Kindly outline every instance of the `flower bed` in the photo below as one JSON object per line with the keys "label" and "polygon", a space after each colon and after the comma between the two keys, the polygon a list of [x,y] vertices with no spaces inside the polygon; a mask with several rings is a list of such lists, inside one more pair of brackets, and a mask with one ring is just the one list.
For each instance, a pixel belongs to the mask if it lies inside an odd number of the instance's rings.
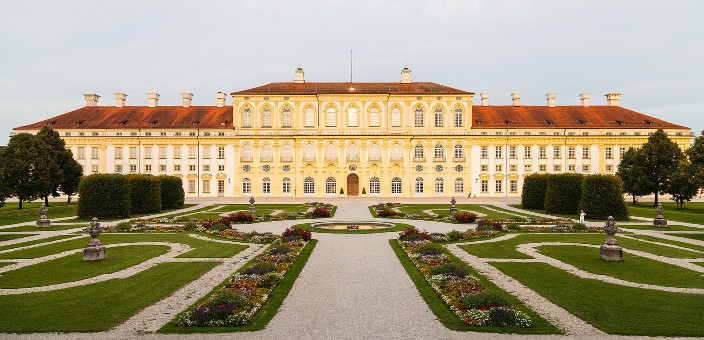
{"label": "flower bed", "polygon": [[273,291],[285,276],[289,269],[298,258],[310,240],[310,232],[294,227],[286,230],[280,239],[269,247],[266,252],[259,255],[233,275],[222,289],[212,295],[207,301],[193,309],[183,313],[178,319],[175,325],[184,327],[231,326],[245,325],[252,322],[252,318],[263,306]]}
{"label": "flower bed", "polygon": [[560,218],[555,219],[539,217],[525,217],[527,218],[518,217],[514,219],[478,219],[477,214],[470,212],[459,212],[454,214],[448,215],[433,216],[426,214],[404,213],[396,209],[402,206],[400,203],[381,203],[373,206],[374,211],[378,217],[418,220],[436,221],[440,222],[465,224],[474,223],[480,224],[485,223],[506,225],[507,224],[564,224],[571,223],[572,219]]}
{"label": "flower bed", "polygon": [[532,327],[531,319],[524,313],[511,308],[505,300],[493,290],[485,288],[480,281],[464,270],[462,266],[449,256],[445,248],[425,238],[425,233],[414,228],[410,228],[399,235],[399,242],[402,248],[425,279],[454,313],[467,325],[480,326],[513,327]]}

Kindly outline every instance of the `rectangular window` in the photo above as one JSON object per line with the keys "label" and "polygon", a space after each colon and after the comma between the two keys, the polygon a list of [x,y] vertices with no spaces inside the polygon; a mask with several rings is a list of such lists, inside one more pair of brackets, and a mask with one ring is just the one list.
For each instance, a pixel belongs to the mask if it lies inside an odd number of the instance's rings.
{"label": "rectangular window", "polygon": [[436,180],[435,183],[435,192],[436,194],[440,194],[444,193],[444,181],[440,180]]}
{"label": "rectangular window", "polygon": [[575,165],[568,165],[568,171],[573,172],[575,171]]}
{"label": "rectangular window", "polygon": [[481,180],[481,192],[485,192],[484,193],[488,192],[488,180]]}
{"label": "rectangular window", "polygon": [[[402,188],[401,181],[399,180],[396,181],[392,180],[392,194],[401,194],[402,192]],[[376,193],[379,193],[379,189],[377,186]],[[378,181],[377,184],[378,185],[379,185]]]}
{"label": "rectangular window", "polygon": [[539,171],[541,172],[545,172],[546,170],[546,165],[539,165]]}
{"label": "rectangular window", "polygon": [[444,125],[444,114],[441,110],[437,110],[435,111],[434,120],[434,126],[437,127],[443,127]]}
{"label": "rectangular window", "polygon": [[560,172],[561,170],[561,165],[554,165],[554,167],[553,171],[556,172]]}
{"label": "rectangular window", "polygon": [[605,167],[607,172],[609,172],[613,171],[613,166],[611,165],[606,165],[606,167]]}
{"label": "rectangular window", "polygon": [[218,154],[217,158],[220,159],[224,159],[225,157],[225,147],[218,147]]}
{"label": "rectangular window", "polygon": [[191,159],[195,159],[197,156],[197,147],[193,146],[190,146],[188,149],[188,158]]}
{"label": "rectangular window", "polygon": [[271,183],[268,181],[264,181],[262,184],[262,193],[265,194],[270,194],[271,192]]}
{"label": "rectangular window", "polygon": [[503,182],[502,180],[495,180],[495,191],[498,192],[502,192],[503,190],[503,186],[502,188]]}
{"label": "rectangular window", "polygon": [[137,171],[137,165],[130,165],[130,173],[136,173]]}
{"label": "rectangular window", "polygon": [[151,159],[152,157],[152,148],[150,147],[145,147],[144,150],[144,158],[147,159]]}
{"label": "rectangular window", "polygon": [[622,157],[625,153],[626,152],[626,148],[624,147],[620,147],[619,151],[619,155]]}
{"label": "rectangular window", "polygon": [[196,165],[189,165],[189,171],[196,171]]}
{"label": "rectangular window", "polygon": [[123,148],[121,147],[116,147],[115,150],[115,159],[122,159],[123,157]]}
{"label": "rectangular window", "polygon": [[481,171],[488,171],[488,165],[481,165]]}
{"label": "rectangular window", "polygon": [[196,191],[196,180],[188,180],[188,192],[191,193],[195,193]]}
{"label": "rectangular window", "polygon": [[326,114],[326,126],[328,127],[332,127],[336,126],[336,112],[333,110],[335,109],[329,109]]}
{"label": "rectangular window", "polygon": [[181,170],[181,165],[174,165],[174,172],[180,172]]}
{"label": "rectangular window", "polygon": [[415,111],[415,115],[414,119],[415,127],[423,127],[424,123],[424,112],[420,109],[418,109]]}
{"label": "rectangular window", "polygon": [[242,184],[243,192],[245,194],[251,194],[251,182],[249,179],[245,179]]}
{"label": "rectangular window", "polygon": [[509,158],[514,159],[516,158],[516,148],[515,146],[511,146],[510,148],[509,146]]}
{"label": "rectangular window", "polygon": [[97,147],[92,147],[91,150],[91,159],[99,159],[99,148]]}
{"label": "rectangular window", "polygon": [[420,194],[422,194],[424,191],[424,185],[423,181],[416,180],[415,185],[415,193]]}
{"label": "rectangular window", "polygon": [[285,194],[290,194],[291,190],[291,185],[290,181],[284,180],[283,183],[283,187],[282,187],[284,195]]}
{"label": "rectangular window", "polygon": [[568,147],[568,158],[570,159],[574,159],[575,157],[575,147]]}
{"label": "rectangular window", "polygon": [[211,149],[210,147],[206,147],[204,146],[202,150],[202,154],[204,159],[208,159],[211,158]]}
{"label": "rectangular window", "polygon": [[77,159],[85,159],[85,148],[83,147],[78,147],[77,150]]}
{"label": "rectangular window", "polygon": [[499,172],[503,171],[503,169],[502,165],[498,164],[499,165],[495,165],[495,169],[498,173]]}
{"label": "rectangular window", "polygon": [[539,148],[539,158],[543,159],[547,158],[546,153],[546,147],[542,146],[540,147]]}
{"label": "rectangular window", "polygon": [[159,168],[160,173],[165,173],[167,170],[167,166],[165,165],[160,165]]}
{"label": "rectangular window", "polygon": [[582,165],[582,172],[586,173],[589,172],[589,165]]}
{"label": "rectangular window", "polygon": [[515,193],[517,192],[517,180],[510,180],[509,184],[510,186],[510,192]]}
{"label": "rectangular window", "polygon": [[210,180],[203,180],[202,183],[202,192],[205,193],[210,193]]}
{"label": "rectangular window", "polygon": [[500,146],[496,146],[495,149],[495,158],[499,159],[502,158],[502,147]]}
{"label": "rectangular window", "polygon": [[481,149],[481,158],[488,158],[488,147],[484,146],[482,146]]}
{"label": "rectangular window", "polygon": [[152,166],[150,165],[145,165],[145,173],[151,173],[152,170]]}
{"label": "rectangular window", "polygon": [[121,165],[116,165],[115,168],[115,173],[122,173],[123,171],[123,166]]}
{"label": "rectangular window", "polygon": [[225,165],[218,165],[218,171],[225,171]]}
{"label": "rectangular window", "polygon": [[510,165],[510,171],[517,171],[517,165]]}
{"label": "rectangular window", "polygon": [[98,172],[98,165],[93,165],[92,164],[91,169],[92,174],[97,174]]}
{"label": "rectangular window", "polygon": [[525,166],[524,164],[524,171],[527,172],[531,172],[532,170],[532,166],[530,164],[526,164]]}
{"label": "rectangular window", "polygon": [[166,159],[167,157],[167,151],[166,147],[159,147],[159,159]]}
{"label": "rectangular window", "polygon": [[556,159],[562,158],[561,157],[561,149],[558,147],[554,147],[554,156],[552,156]]}
{"label": "rectangular window", "polygon": [[210,170],[210,165],[203,165],[203,171],[205,172],[209,172]]}
{"label": "rectangular window", "polygon": [[179,146],[175,147],[174,146],[173,152],[174,150],[174,159],[180,159],[181,157],[181,147],[177,147]]}
{"label": "rectangular window", "polygon": [[585,159],[589,159],[590,157],[589,149],[587,147],[583,147],[582,152],[583,153],[582,158]]}
{"label": "rectangular window", "polygon": [[393,109],[391,115],[391,126],[394,127],[400,127],[401,125],[401,116],[400,111],[396,110],[398,109]]}
{"label": "rectangular window", "polygon": [[137,157],[137,148],[135,147],[130,147],[129,150],[129,158],[132,159],[136,159]]}
{"label": "rectangular window", "polygon": [[462,194],[464,191],[464,181],[460,179],[456,180],[455,181],[455,193],[458,194]]}
{"label": "rectangular window", "polygon": [[525,147],[524,148],[524,158],[527,159],[531,159],[531,147],[527,146]]}
{"label": "rectangular window", "polygon": [[605,150],[605,158],[608,159],[612,159],[612,148],[610,147],[606,147]]}

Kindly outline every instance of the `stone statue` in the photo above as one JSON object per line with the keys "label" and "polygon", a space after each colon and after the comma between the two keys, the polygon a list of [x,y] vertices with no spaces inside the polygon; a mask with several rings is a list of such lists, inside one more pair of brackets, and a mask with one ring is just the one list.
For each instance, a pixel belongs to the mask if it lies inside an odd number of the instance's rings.
{"label": "stone statue", "polygon": [[580,223],[584,223],[585,221],[585,216],[586,214],[582,209],[579,215],[579,221]]}
{"label": "stone statue", "polygon": [[105,248],[102,244],[98,237],[102,230],[102,227],[95,216],[90,224],[86,229],[86,231],[91,237],[91,239],[84,250],[83,255],[83,261],[96,261],[101,260],[106,258],[106,253]]}
{"label": "stone statue", "polygon": [[252,214],[254,214],[256,210],[255,205],[254,207],[255,200],[253,196],[251,196],[249,200],[250,205],[249,208],[249,212]]}
{"label": "stone statue", "polygon": [[604,226],[604,230],[607,234],[607,237],[603,244],[600,248],[600,255],[601,259],[608,261],[622,261],[623,259],[622,250],[614,236],[618,229],[614,220],[612,216],[609,216]]}
{"label": "stone statue", "polygon": [[658,205],[656,209],[657,217],[654,219],[653,224],[656,227],[667,227],[667,222],[664,218],[663,214],[664,212],[664,208],[661,203],[658,203]]}
{"label": "stone statue", "polygon": [[455,197],[452,197],[450,201],[451,205],[450,209],[450,213],[454,214],[458,211],[455,204],[456,204],[457,201],[456,201]]}
{"label": "stone statue", "polygon": [[42,203],[39,210],[40,218],[37,220],[36,225],[39,228],[46,228],[50,226],[50,221],[47,217],[48,209],[44,203]]}

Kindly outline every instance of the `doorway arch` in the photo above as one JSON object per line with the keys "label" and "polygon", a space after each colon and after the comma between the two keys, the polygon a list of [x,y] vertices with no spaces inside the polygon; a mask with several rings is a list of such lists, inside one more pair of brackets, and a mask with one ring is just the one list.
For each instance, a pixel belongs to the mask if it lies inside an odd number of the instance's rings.
{"label": "doorway arch", "polygon": [[356,174],[352,173],[347,176],[347,196],[359,196],[359,178]]}

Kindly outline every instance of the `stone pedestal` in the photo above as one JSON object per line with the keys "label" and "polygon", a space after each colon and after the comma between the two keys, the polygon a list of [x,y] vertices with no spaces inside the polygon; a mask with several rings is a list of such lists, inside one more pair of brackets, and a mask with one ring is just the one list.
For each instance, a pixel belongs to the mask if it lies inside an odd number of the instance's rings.
{"label": "stone pedestal", "polygon": [[456,200],[454,197],[452,197],[450,202],[451,202],[450,212],[451,214],[455,214],[459,211],[458,210],[455,205],[457,201]]}
{"label": "stone pedestal", "polygon": [[622,261],[623,257],[622,248],[618,245],[618,241],[614,237],[614,236],[618,229],[612,216],[609,216],[605,224],[604,229],[608,236],[600,248],[600,259],[608,261]]}
{"label": "stone pedestal", "polygon": [[40,217],[41,218],[37,220],[36,225],[39,228],[46,228],[50,227],[50,220],[45,216],[47,215],[43,215]]}
{"label": "stone pedestal", "polygon": [[255,199],[252,197],[250,197],[249,202],[250,203],[249,210],[250,214],[254,214],[256,210],[254,203],[255,203]]}
{"label": "stone pedestal", "polygon": [[90,225],[86,230],[91,237],[91,239],[84,250],[83,255],[83,261],[96,261],[101,260],[106,258],[106,252],[105,248],[102,244],[98,237],[102,229],[96,218],[94,217]]}
{"label": "stone pedestal", "polygon": [[104,246],[100,246],[96,247],[88,247],[84,249],[83,254],[83,261],[96,261],[101,260],[106,258],[106,251]]}

